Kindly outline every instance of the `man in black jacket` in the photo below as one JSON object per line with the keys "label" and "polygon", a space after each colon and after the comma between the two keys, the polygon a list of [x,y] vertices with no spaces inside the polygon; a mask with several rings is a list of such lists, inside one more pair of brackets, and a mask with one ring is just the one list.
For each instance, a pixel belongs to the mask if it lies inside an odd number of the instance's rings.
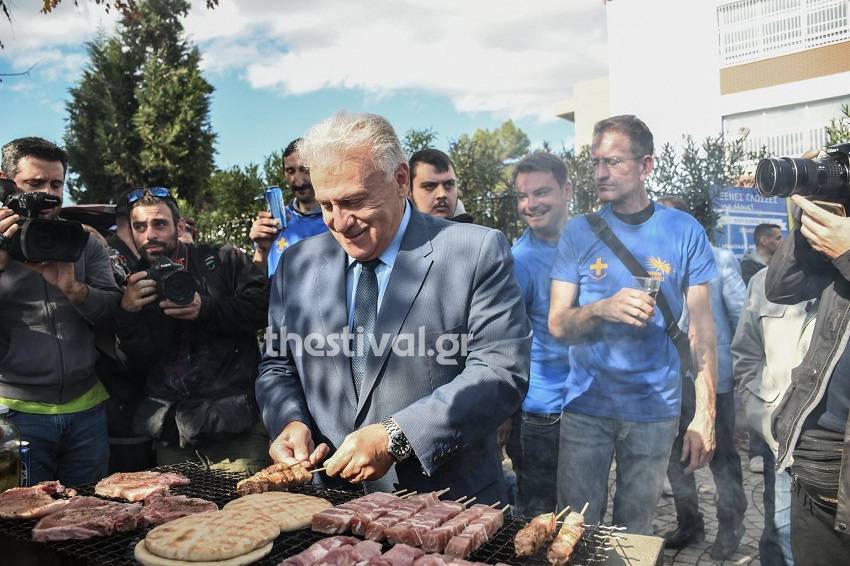
{"label": "man in black jacket", "polygon": [[[187,245],[177,241],[184,227],[177,205],[166,188],[133,190],[128,197],[131,229],[136,247],[141,255],[141,270],[131,275],[119,309],[117,334],[122,349],[134,364],[143,364],[146,370],[146,396],[137,410],[133,424],[135,432],[156,438],[157,463],[163,465],[200,457],[219,469],[254,472],[267,464],[268,439],[259,423],[253,390],[259,356],[256,333],[265,324],[268,305],[267,279],[243,252],[231,246]],[[165,257],[192,275],[197,290],[188,294],[186,303],[165,299],[150,268]]]}
{"label": "man in black jacket", "polygon": [[850,304],[850,219],[832,214],[796,194],[791,200],[802,209],[801,228],[794,231],[771,259],[766,278],[766,294],[769,301],[782,304],[792,304],[820,297],[818,315],[809,348],[801,364],[792,371],[792,383],[774,414],[773,428],[779,444],[778,474],[790,468],[793,479],[791,521],[791,545],[795,563],[799,566],[845,564],[850,553],[850,421],[850,352],[848,348]]}

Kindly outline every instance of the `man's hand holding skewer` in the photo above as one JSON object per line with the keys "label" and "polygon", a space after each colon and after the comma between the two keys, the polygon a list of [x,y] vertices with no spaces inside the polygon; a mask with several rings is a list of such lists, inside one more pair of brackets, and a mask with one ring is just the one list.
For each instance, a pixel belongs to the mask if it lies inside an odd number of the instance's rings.
{"label": "man's hand holding skewer", "polygon": [[377,479],[383,476],[389,469],[393,463],[393,458],[388,451],[389,443],[389,438],[383,424],[377,423],[362,428],[347,435],[343,442],[332,457],[325,462],[325,469],[328,476],[338,476],[353,483]]}
{"label": "man's hand holding skewer", "polygon": [[277,463],[283,463],[291,466],[300,463],[307,469],[312,468],[327,457],[330,451],[326,443],[315,446],[310,429],[307,425],[299,421],[291,421],[282,431],[270,446],[269,453],[273,461]]}

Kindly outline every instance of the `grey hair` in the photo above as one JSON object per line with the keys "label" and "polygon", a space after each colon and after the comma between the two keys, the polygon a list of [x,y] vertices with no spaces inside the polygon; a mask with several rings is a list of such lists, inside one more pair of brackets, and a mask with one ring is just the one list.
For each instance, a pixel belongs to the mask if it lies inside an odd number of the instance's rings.
{"label": "grey hair", "polygon": [[321,169],[335,166],[346,159],[356,157],[364,158],[374,166],[375,170],[383,172],[387,182],[391,182],[399,166],[407,161],[405,153],[391,124],[383,117],[373,114],[356,114],[340,111],[312,127],[298,145],[299,155],[306,166],[312,169]]}

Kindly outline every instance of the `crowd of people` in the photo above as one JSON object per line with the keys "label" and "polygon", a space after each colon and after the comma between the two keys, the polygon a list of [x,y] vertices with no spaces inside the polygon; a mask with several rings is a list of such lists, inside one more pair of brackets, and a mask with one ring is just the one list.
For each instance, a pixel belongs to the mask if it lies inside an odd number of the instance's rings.
{"label": "crowd of people", "polygon": [[[27,262],[11,258],[8,244],[20,236],[21,216],[0,206],[0,400],[31,446],[30,482],[57,479],[70,486],[92,483],[109,473],[200,459],[212,468],[253,474],[273,461],[325,468],[314,480],[343,490],[444,490],[486,503],[512,499],[516,512],[529,517],[588,503],[587,522],[603,521],[608,507],[609,476],[616,461],[613,522],[633,533],[652,534],[652,520],[667,478],[674,494],[679,528],[664,535],[667,547],[681,548],[706,538],[693,472],[708,463],[716,484],[718,530],[710,556],[729,559],[740,545],[747,502],[735,437],[736,406],[744,405],[752,454],[763,458],[765,525],[760,545],[761,564],[839,564],[850,556],[850,454],[850,353],[846,353],[850,288],[850,223],[796,196],[800,226],[783,240],[779,225],[757,226],[754,249],[739,263],[729,251],[712,246],[703,228],[678,196],[649,197],[646,184],[655,164],[652,132],[638,117],[626,115],[601,120],[594,128],[590,159],[601,208],[595,213],[569,218],[572,189],[564,160],[540,150],[514,164],[511,186],[525,231],[511,246],[501,231],[476,225],[463,206],[453,162],[441,151],[427,148],[407,157],[390,123],[378,115],[340,113],[316,125],[285,148],[283,165],[292,198],[279,218],[261,211],[251,226],[253,257],[231,245],[196,244],[171,190],[159,186],[126,190],[116,197],[115,230],[104,240],[91,236],[77,262]],[[23,193],[42,192],[62,198],[68,163],[64,150],[41,138],[20,138],[3,145],[0,174]],[[510,495],[502,463],[504,450],[511,459],[517,487]],[[40,212],[44,219],[59,219],[61,205]]]}

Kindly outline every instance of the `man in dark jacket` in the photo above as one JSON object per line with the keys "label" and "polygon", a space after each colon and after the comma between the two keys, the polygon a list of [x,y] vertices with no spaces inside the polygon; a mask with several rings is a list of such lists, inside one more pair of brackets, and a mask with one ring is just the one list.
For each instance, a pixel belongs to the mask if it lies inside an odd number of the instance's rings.
{"label": "man in dark jacket", "polygon": [[[11,419],[21,430],[23,439],[30,443],[29,483],[58,479],[66,485],[81,485],[97,481],[107,472],[108,452],[106,412],[104,402],[109,396],[93,371],[97,355],[94,327],[110,328],[121,295],[114,283],[108,257],[102,246],[94,238],[90,238],[77,262],[52,262],[33,264],[13,259],[3,245],[0,251],[0,403],[11,408]],[[42,138],[19,138],[3,146],[0,176],[11,179],[19,191],[26,193],[42,192],[62,199],[68,157],[64,150]],[[0,241],[11,239],[18,230],[20,217],[7,207],[0,207]],[[57,219],[60,205],[42,212],[41,218]]]}
{"label": "man in dark jacket", "polygon": [[[268,440],[259,424],[253,389],[259,355],[256,333],[265,323],[268,304],[267,279],[243,252],[231,246],[218,247],[187,245],[178,241],[183,225],[176,203],[165,188],[135,190],[128,197],[131,229],[144,269],[130,275],[118,314],[117,333],[121,347],[133,363],[143,364],[147,371],[147,396],[140,404],[134,420],[134,431],[156,438],[157,463],[161,465],[192,459],[198,454],[209,463],[223,470],[255,472],[267,463]],[[185,302],[175,296],[172,301],[163,296],[163,271],[158,277],[151,274],[165,257],[191,275],[197,290],[187,292]],[[184,291],[186,281],[179,282],[169,278],[173,291]]]}
{"label": "man in dark jacket", "polygon": [[416,208],[423,213],[463,223],[473,223],[473,217],[467,213],[458,197],[458,179],[451,160],[449,156],[441,151],[431,148],[426,148],[413,153],[409,160],[410,176],[411,200]]}
{"label": "man in dark jacket", "polygon": [[773,255],[779,247],[782,241],[782,236],[781,227],[775,224],[762,223],[755,227],[753,234],[753,238],[755,247],[747,252],[742,258],[740,263],[742,276],[745,284],[748,284],[751,277],[760,270],[766,267]]}
{"label": "man in dark jacket", "polygon": [[794,304],[820,296],[818,316],[809,348],[801,364],[792,371],[792,382],[774,416],[773,428],[779,444],[778,473],[790,468],[793,479],[791,521],[791,546],[797,566],[845,564],[850,553],[850,422],[847,415],[850,404],[850,361],[848,317],[850,313],[850,220],[826,211],[796,195],[791,198],[802,209],[801,228],[789,236],[771,260],[766,277],[766,294],[769,301],[782,304]]}

